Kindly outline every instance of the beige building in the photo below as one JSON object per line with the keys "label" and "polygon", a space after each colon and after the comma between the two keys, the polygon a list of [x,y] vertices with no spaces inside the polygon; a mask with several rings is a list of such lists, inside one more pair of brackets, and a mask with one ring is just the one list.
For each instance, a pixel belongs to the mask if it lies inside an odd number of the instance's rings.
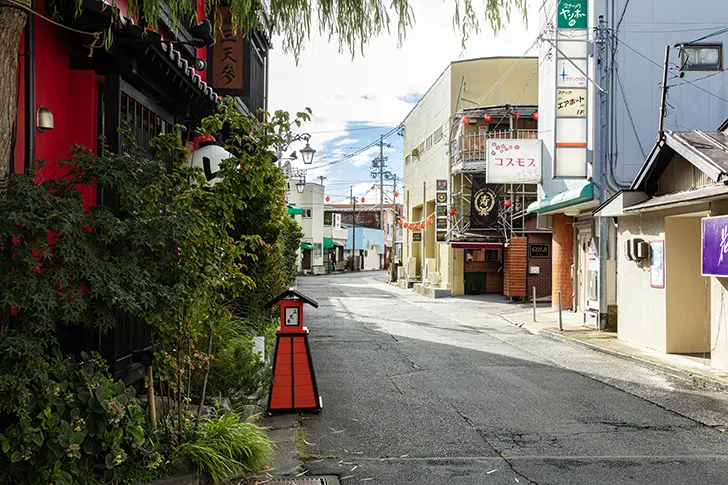
{"label": "beige building", "polygon": [[608,219],[618,233],[617,244],[609,253],[617,255],[617,269],[616,294],[619,338],[633,345],[668,354],[692,354],[693,359],[706,359],[705,365],[721,371],[728,371],[728,315],[723,304],[728,293],[728,198],[728,127],[715,132],[666,132],[653,149],[629,190],[618,192],[594,213]]}
{"label": "beige building", "polygon": [[294,216],[301,226],[304,234],[303,242],[301,246],[300,261],[299,267],[302,274],[323,274],[327,270],[325,258],[324,237],[324,185],[313,183],[305,183],[302,192],[298,192],[294,183],[290,183],[290,188],[287,195],[287,202],[300,208],[302,214]]}
{"label": "beige building", "polygon": [[[465,197],[470,197],[470,174],[484,172],[485,153],[483,144],[497,133],[506,138],[537,138],[538,62],[536,58],[517,58],[496,57],[451,62],[404,120],[404,223],[424,224],[424,230],[404,230],[402,267],[397,278],[401,286],[414,286],[417,291],[431,297],[464,295],[467,291],[464,270],[467,258],[472,261],[470,250],[453,248],[456,232],[464,233],[470,205],[461,210]],[[504,235],[508,229],[477,234],[471,244],[485,256],[484,266],[493,267],[492,276],[501,278],[500,283],[486,278],[482,290],[503,286],[503,275],[496,275],[503,266]],[[436,204],[436,191],[446,191],[447,216],[436,212],[443,204]],[[509,205],[511,213],[518,209],[522,220],[526,204],[524,199],[511,198],[517,204]],[[536,185],[526,186],[522,184],[517,190],[536,200]],[[499,204],[509,198],[507,192],[501,192]],[[487,257],[493,257],[493,264],[489,265]],[[458,212],[450,214],[451,208]],[[468,171],[468,177],[461,176]]]}

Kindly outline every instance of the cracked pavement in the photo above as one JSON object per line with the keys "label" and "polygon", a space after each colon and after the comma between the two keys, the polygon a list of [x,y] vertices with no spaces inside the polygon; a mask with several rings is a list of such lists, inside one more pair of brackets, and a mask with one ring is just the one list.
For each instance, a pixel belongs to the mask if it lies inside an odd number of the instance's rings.
{"label": "cracked pavement", "polygon": [[500,315],[514,307],[505,303],[463,299],[430,300],[381,282],[383,272],[299,278],[299,290],[318,301],[319,308],[304,307],[316,377],[325,408],[319,415],[305,415],[302,421],[311,454],[330,457],[305,461],[307,475],[338,475],[342,484],[369,483],[429,485],[490,484],[723,484],[728,476],[728,393],[694,387],[690,382],[612,356],[526,332],[506,322]]}

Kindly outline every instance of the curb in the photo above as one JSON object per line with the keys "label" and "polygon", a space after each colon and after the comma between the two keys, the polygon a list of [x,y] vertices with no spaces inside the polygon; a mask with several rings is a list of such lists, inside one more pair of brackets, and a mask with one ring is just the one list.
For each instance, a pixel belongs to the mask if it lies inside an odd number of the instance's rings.
{"label": "curb", "polygon": [[642,365],[679,379],[686,380],[701,387],[717,391],[728,391],[728,383],[716,379],[708,376],[697,374],[687,370],[663,364],[622,352],[606,348],[578,339],[568,337],[560,334],[556,331],[545,329],[532,331],[531,333],[542,335],[551,339],[567,343],[579,345],[601,353],[610,355],[641,364]]}

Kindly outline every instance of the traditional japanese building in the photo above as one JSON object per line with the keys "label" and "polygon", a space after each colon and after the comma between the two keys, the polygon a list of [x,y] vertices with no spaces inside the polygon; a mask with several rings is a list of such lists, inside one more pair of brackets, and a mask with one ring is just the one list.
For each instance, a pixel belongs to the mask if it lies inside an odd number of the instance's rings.
{"label": "traditional japanese building", "polygon": [[[246,36],[232,31],[226,23],[216,35],[204,14],[204,3],[199,3],[197,18],[181,25],[173,25],[168,6],[162,0],[160,28],[155,32],[139,26],[147,24],[141,14],[129,19],[125,0],[117,1],[115,8],[99,0],[84,0],[78,13],[74,2],[33,2],[33,8],[37,15],[28,15],[27,26],[18,49],[19,57],[16,128],[13,137],[13,165],[16,172],[32,171],[38,159],[50,162],[34,173],[37,181],[61,176],[57,161],[69,155],[69,146],[83,145],[94,151],[99,150],[101,136],[110,151],[122,150],[119,127],[126,122],[141,147],[148,147],[149,141],[158,134],[176,130],[177,123],[192,129],[204,117],[216,111],[222,94],[232,94],[239,109],[248,112],[267,107],[269,39],[263,31]],[[148,326],[140,324],[127,316],[120,316],[115,328],[101,338],[83,330],[69,331],[63,337],[67,352],[97,349],[108,359],[114,376],[130,381],[141,377],[141,368],[131,363],[132,352],[150,346]],[[87,205],[102,204],[115,208],[119,205],[114,196],[95,186],[79,187]],[[99,40],[111,26],[114,33],[107,49]],[[179,133],[186,140],[191,140],[193,132],[185,131]],[[55,15],[61,26],[45,20]],[[96,38],[78,32],[101,33]]]}

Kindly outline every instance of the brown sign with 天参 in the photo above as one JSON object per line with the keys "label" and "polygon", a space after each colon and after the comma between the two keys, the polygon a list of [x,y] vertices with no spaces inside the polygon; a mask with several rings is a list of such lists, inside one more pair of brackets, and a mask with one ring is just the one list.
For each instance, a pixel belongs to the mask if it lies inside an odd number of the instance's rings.
{"label": "brown sign with \u5929\u53c2", "polygon": [[550,257],[550,244],[530,244],[529,248],[529,253],[531,258],[538,258],[545,259]]}
{"label": "brown sign with \u5929\u53c2", "polygon": [[208,82],[219,94],[237,96],[244,96],[244,46],[245,42],[241,30],[234,30],[229,7],[217,7],[216,16],[220,18],[221,22],[219,26],[215,28],[215,44],[208,51],[208,60],[210,68],[208,72]]}

